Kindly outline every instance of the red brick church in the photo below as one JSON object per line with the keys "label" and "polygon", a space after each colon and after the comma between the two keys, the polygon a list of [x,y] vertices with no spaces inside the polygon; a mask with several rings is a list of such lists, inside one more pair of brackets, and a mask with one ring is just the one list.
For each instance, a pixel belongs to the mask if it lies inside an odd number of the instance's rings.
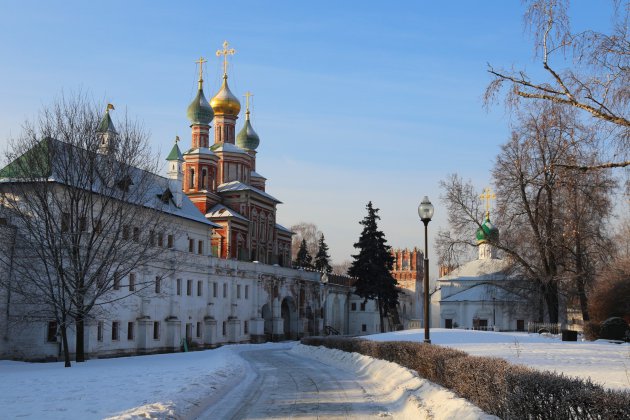
{"label": "red brick church", "polygon": [[[191,124],[192,136],[191,146],[183,154],[176,143],[168,157],[169,165],[169,178],[181,180],[183,191],[207,219],[222,227],[215,230],[211,241],[213,254],[223,258],[256,261],[269,264],[290,265],[291,231],[276,223],[276,205],[282,203],[265,191],[265,178],[256,171],[256,153],[260,140],[251,123],[248,92],[244,123],[238,134],[235,126],[242,106],[228,86],[227,56],[235,53],[225,41],[222,50],[217,51],[217,56],[223,56],[223,80],[220,88],[208,103],[204,94],[202,65],[207,60],[199,59],[198,92],[186,112]],[[210,142],[211,122],[214,122],[213,143]]]}

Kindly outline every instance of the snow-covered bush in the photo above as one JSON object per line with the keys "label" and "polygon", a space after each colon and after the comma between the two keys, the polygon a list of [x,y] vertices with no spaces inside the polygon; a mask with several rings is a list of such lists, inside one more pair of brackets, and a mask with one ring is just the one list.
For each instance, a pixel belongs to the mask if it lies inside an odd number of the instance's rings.
{"label": "snow-covered bush", "polygon": [[342,337],[308,337],[301,340],[304,345],[323,346],[382,359],[399,364],[415,371],[422,377],[450,389],[488,413],[507,419],[615,419],[630,418],[630,392],[607,390],[589,380],[575,379],[551,372],[541,372],[522,366],[512,365],[503,359],[471,356],[462,351],[435,345],[413,342],[381,342]]}

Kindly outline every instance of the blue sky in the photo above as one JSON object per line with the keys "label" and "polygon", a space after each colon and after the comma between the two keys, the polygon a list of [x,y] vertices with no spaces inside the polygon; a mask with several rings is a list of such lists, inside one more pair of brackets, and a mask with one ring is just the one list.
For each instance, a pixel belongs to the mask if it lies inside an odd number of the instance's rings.
{"label": "blue sky", "polygon": [[[190,142],[190,130],[184,113],[196,90],[196,60],[201,54],[209,60],[204,78],[206,95],[209,99],[220,87],[221,63],[214,53],[225,39],[237,50],[229,69],[231,90],[240,97],[248,90],[253,92],[252,122],[261,139],[256,170],[268,179],[268,191],[284,202],[279,206],[278,223],[288,226],[301,221],[315,222],[325,234],[335,263],[351,257],[368,200],[381,210],[381,225],[391,246],[398,247],[423,247],[422,228],[416,209],[423,195],[428,195],[436,207],[435,221],[429,225],[431,233],[446,225],[446,214],[440,203],[438,181],[455,172],[474,181],[480,191],[489,183],[494,158],[509,133],[509,116],[501,104],[484,111],[481,98],[488,83],[487,63],[539,72],[530,37],[523,27],[522,2],[505,0],[432,2],[427,1],[363,2],[179,1],[38,2],[26,1],[0,1],[0,149],[5,150],[8,137],[19,134],[21,123],[65,91],[85,90],[102,103],[112,102],[118,109],[140,119],[150,132],[155,151],[166,155],[176,134],[182,138],[184,147]],[[606,29],[610,22],[611,2],[601,0],[572,4],[573,29]]]}

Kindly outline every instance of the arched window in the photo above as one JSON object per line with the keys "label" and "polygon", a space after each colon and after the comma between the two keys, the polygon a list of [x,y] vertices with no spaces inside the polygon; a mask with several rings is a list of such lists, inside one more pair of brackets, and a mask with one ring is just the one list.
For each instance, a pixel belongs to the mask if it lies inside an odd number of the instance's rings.
{"label": "arched window", "polygon": [[263,214],[261,215],[260,226],[260,240],[264,242],[266,239],[266,218],[265,214]]}
{"label": "arched window", "polygon": [[203,189],[207,189],[207,169],[205,168],[202,169],[201,188]]}
{"label": "arched window", "polygon": [[190,172],[189,181],[189,188],[192,189],[195,187],[195,172],[194,168],[190,168],[189,174]]}
{"label": "arched window", "polygon": [[252,215],[251,219],[252,223],[252,238],[256,239],[258,238],[257,233],[258,235],[258,214],[255,208],[253,209],[252,210]]}

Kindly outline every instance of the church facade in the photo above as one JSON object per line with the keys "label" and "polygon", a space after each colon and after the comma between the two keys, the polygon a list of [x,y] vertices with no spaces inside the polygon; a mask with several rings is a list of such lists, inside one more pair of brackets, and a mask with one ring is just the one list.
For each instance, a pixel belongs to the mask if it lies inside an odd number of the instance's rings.
{"label": "church facade", "polygon": [[485,219],[475,236],[478,247],[478,258],[452,270],[448,271],[437,280],[435,290],[431,296],[430,321],[432,328],[457,328],[489,330],[524,331],[529,320],[533,319],[531,306],[526,298],[519,293],[521,282],[517,273],[513,272],[511,263],[507,260],[497,258],[496,251],[491,244],[491,240],[498,240],[499,230],[490,222],[489,213],[487,211]]}
{"label": "church facade", "polygon": [[[248,102],[242,127],[238,132],[235,125],[241,110],[240,102],[228,87],[227,56],[234,53],[226,45],[217,53],[224,57],[224,73],[220,89],[208,103],[204,92],[201,66],[206,61],[201,58],[197,94],[186,111],[191,129],[191,143],[182,150],[178,138],[168,156],[166,177],[150,174],[151,189],[159,192],[160,211],[171,230],[155,237],[153,231],[147,238],[160,252],[158,260],[137,267],[122,278],[112,277],[109,290],[85,321],[84,341],[86,354],[90,357],[177,351],[190,347],[210,348],[223,344],[299,338],[305,335],[321,334],[332,329],[341,334],[365,334],[380,331],[378,312],[373,302],[363,304],[353,293],[350,279],[290,268],[291,232],[276,222],[276,208],[281,202],[266,191],[266,179],[256,171],[256,154],[260,140],[251,123]],[[13,263],[23,255],[21,224],[4,210],[0,216],[0,230],[5,241],[0,244],[5,264],[0,264],[0,323],[3,333],[0,343],[0,358],[27,360],[56,360],[63,355],[58,320],[31,317],[36,305],[15,291],[22,280]],[[97,131],[100,144],[98,153],[106,155],[116,148],[117,133],[108,108]],[[0,188],[5,192],[16,180],[10,166],[0,171]],[[130,241],[141,240],[146,231],[137,226],[131,229]],[[69,351],[75,352],[75,325],[69,324]],[[78,221],[82,232],[100,234],[95,225]],[[48,149],[65,146],[59,141],[46,139]],[[60,191],[73,186],[61,183],[57,187]],[[58,217],[64,221],[67,214],[60,210]]]}

